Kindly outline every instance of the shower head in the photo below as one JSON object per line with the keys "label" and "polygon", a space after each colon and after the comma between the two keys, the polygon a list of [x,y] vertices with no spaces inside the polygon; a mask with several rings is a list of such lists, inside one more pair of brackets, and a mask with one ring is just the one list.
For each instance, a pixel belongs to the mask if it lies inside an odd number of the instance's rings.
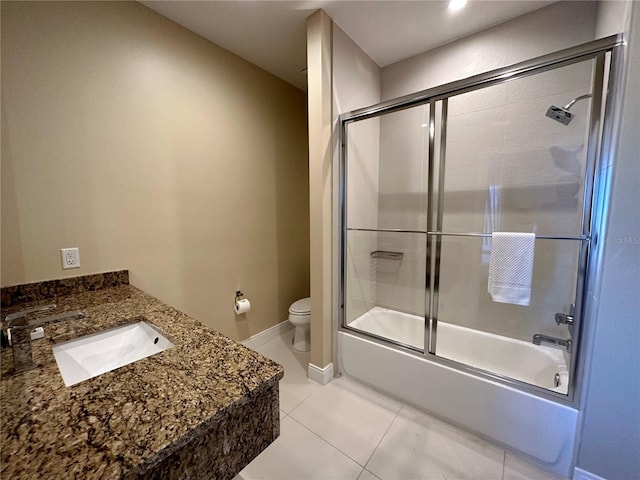
{"label": "shower head", "polygon": [[574,116],[569,110],[577,101],[589,98],[593,95],[589,94],[585,94],[575,98],[564,107],[558,107],[554,105],[550,106],[546,112],[546,116],[563,124],[568,125]]}
{"label": "shower head", "polygon": [[566,109],[552,105],[547,109],[546,116],[563,124],[568,125],[572,119],[574,115]]}

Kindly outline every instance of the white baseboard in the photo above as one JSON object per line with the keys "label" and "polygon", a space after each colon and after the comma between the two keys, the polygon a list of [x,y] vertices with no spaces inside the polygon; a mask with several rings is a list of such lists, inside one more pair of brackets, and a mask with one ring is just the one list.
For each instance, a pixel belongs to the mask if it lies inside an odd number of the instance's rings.
{"label": "white baseboard", "polygon": [[325,368],[321,368],[309,362],[308,367],[308,378],[313,381],[322,385],[326,385],[332,380],[334,376],[334,372],[333,363],[329,363]]}
{"label": "white baseboard", "polygon": [[573,475],[572,480],[606,480],[605,478],[590,472],[577,467],[575,467]]}
{"label": "white baseboard", "polygon": [[265,344],[281,335],[289,330],[294,328],[293,324],[287,320],[280,323],[246,339],[241,342],[244,346],[253,349],[255,349]]}

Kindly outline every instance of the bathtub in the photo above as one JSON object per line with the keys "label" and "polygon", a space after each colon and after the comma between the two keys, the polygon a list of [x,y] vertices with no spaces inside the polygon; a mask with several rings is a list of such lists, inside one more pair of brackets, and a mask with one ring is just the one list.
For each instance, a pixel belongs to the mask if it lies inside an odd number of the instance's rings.
{"label": "bathtub", "polygon": [[[518,389],[513,386],[432,360],[425,356],[408,352],[342,328],[338,333],[338,371],[512,450],[527,456],[545,468],[564,476],[569,476],[572,462],[578,411],[570,406]],[[438,355],[467,365],[543,387],[561,393],[566,393],[568,376],[566,357],[562,350],[531,344],[438,321]],[[375,307],[348,325],[411,346],[422,348],[424,333],[423,318],[379,307]],[[554,387],[554,375],[560,373],[560,386]]]}
{"label": "bathtub", "polygon": [[[553,391],[564,394],[568,392],[568,351],[542,345],[537,347],[531,343],[438,321],[436,355],[506,377],[515,379]],[[375,307],[370,310],[349,324],[349,326],[381,337],[395,340],[403,344],[422,349],[424,341],[424,319],[418,316],[379,307]],[[555,377],[557,373],[560,381],[559,385],[555,387]]]}

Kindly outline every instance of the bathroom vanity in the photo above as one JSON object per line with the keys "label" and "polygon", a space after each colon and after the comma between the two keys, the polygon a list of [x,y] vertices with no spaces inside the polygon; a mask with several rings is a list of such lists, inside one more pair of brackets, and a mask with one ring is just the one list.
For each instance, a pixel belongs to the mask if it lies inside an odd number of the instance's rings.
{"label": "bathroom vanity", "polygon": [[[2,351],[0,392],[2,417],[0,477],[14,480],[39,478],[136,479],[230,479],[279,436],[278,382],[284,376],[282,367],[130,285],[127,272],[105,274],[2,289],[2,318],[14,312],[55,302],[55,313],[82,310],[84,317],[44,324],[44,338],[32,341],[33,358],[39,367],[16,375],[11,374],[13,363],[11,347]],[[68,387],[64,383],[53,353],[54,346],[66,341],[137,321],[144,321],[156,328],[174,344],[172,348]],[[52,315],[50,311],[31,314],[30,319]]]}

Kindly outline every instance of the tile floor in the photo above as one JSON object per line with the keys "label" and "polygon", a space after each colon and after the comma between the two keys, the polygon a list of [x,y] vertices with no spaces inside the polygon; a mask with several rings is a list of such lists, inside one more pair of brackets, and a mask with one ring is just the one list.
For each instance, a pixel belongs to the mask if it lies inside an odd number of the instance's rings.
{"label": "tile floor", "polygon": [[447,480],[460,479],[485,480],[563,480],[558,476],[548,473],[497,446],[371,389],[348,377],[339,377],[324,386],[309,381],[305,376],[310,354],[294,352],[291,347],[292,330],[258,348],[259,352],[284,366],[285,374],[280,384],[281,436],[236,476],[234,480],[282,480],[286,479],[299,480],[315,479],[328,480],[391,480],[430,479]]}

